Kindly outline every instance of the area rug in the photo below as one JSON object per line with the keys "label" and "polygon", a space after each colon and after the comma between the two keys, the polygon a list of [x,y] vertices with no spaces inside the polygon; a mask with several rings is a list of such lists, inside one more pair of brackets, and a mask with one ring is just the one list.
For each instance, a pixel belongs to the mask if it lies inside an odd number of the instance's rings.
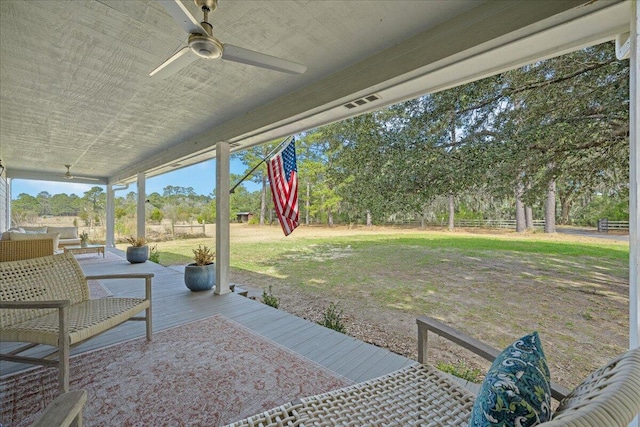
{"label": "area rug", "polygon": [[90,299],[96,299],[113,296],[112,292],[107,289],[102,283],[101,281],[97,280],[88,280],[87,282],[89,289],[90,295]]}
{"label": "area rug", "polygon": [[[221,314],[209,318],[155,333],[151,343],[142,338],[72,357],[70,389],[85,389],[89,395],[84,411],[84,426],[217,426],[227,424],[299,398],[336,389],[351,384],[349,380],[253,332]],[[28,426],[55,396],[57,391],[57,369],[39,367],[0,378],[0,400],[2,404],[0,423],[3,427]]]}

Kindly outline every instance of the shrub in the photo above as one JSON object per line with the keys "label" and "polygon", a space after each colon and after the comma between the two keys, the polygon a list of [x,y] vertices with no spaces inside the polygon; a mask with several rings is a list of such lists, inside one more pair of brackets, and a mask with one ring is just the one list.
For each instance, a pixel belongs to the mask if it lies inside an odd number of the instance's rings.
{"label": "shrub", "polygon": [[155,245],[150,249],[149,260],[151,261],[159,264],[159,260],[160,256],[159,252],[157,248],[157,245]]}
{"label": "shrub", "polygon": [[342,333],[346,333],[346,328],[343,321],[343,311],[336,303],[331,303],[324,312],[322,321],[318,322],[319,324],[328,328]]}
{"label": "shrub", "polygon": [[480,383],[481,381],[480,377],[481,373],[480,369],[471,368],[467,366],[464,360],[459,360],[456,364],[448,363],[440,361],[436,364],[436,368],[442,371],[471,382],[476,383]]}
{"label": "shrub", "polygon": [[269,286],[269,291],[263,290],[263,295],[262,297],[263,303],[277,309],[279,306],[279,299],[272,294],[272,286]]}
{"label": "shrub", "polygon": [[211,252],[210,248],[206,246],[199,245],[197,249],[193,249],[194,259],[196,265],[201,266],[207,265],[213,263],[215,258],[215,253]]}
{"label": "shrub", "polygon": [[146,245],[146,240],[144,237],[140,237],[136,238],[132,236],[130,236],[125,238],[125,239],[131,246],[138,247],[142,247]]}

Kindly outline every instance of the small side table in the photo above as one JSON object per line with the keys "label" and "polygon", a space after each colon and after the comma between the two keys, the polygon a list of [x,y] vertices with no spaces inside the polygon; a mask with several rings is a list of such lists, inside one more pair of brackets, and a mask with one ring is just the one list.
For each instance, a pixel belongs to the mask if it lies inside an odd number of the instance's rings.
{"label": "small side table", "polygon": [[64,246],[63,248],[65,253],[70,252],[75,255],[77,254],[92,253],[97,253],[98,255],[102,254],[104,259],[105,255],[105,245],[88,245],[84,247],[77,245],[75,246]]}

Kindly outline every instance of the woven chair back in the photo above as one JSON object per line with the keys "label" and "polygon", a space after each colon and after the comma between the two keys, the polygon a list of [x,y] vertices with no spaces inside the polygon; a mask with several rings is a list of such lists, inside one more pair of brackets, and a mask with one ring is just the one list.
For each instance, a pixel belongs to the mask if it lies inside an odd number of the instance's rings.
{"label": "woven chair back", "polygon": [[[17,261],[0,262],[0,301],[38,301],[69,300],[73,304],[89,299],[89,289],[83,271],[71,253],[54,255]],[[45,311],[32,309],[9,309],[0,311],[0,327],[5,327],[44,315]],[[57,309],[51,309],[52,313]]]}
{"label": "woven chair back", "polygon": [[640,348],[635,348],[614,359],[610,363],[591,374],[564,399],[554,414],[553,420],[549,422],[549,426],[578,426],[591,427],[612,426],[626,426],[640,411]]}

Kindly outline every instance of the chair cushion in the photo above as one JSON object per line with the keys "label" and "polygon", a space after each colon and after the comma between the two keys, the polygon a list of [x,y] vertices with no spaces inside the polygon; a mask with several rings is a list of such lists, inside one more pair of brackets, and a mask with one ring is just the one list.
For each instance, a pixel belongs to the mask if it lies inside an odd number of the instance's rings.
{"label": "chair cushion", "polygon": [[514,426],[531,427],[551,419],[551,402],[550,375],[541,343],[536,331],[516,341],[505,349],[495,360],[488,372],[477,396],[473,407],[469,427],[502,426]]}
{"label": "chair cushion", "polygon": [[18,227],[16,228],[11,228],[1,234],[3,235],[0,236],[0,240],[11,240],[11,233],[25,233],[25,229]]}
{"label": "chair cushion", "polygon": [[56,227],[50,226],[46,228],[48,233],[60,233],[60,239],[78,239],[78,228],[74,226]]}
{"label": "chair cushion", "polygon": [[40,227],[34,227],[24,226],[26,227],[21,227],[24,231],[26,233],[47,233],[47,228],[46,226]]}
{"label": "chair cushion", "polygon": [[35,234],[23,233],[11,233],[11,239],[16,241],[21,240],[30,240],[49,239],[53,239],[53,246],[54,250],[57,249],[59,241],[59,233],[39,233]]}

